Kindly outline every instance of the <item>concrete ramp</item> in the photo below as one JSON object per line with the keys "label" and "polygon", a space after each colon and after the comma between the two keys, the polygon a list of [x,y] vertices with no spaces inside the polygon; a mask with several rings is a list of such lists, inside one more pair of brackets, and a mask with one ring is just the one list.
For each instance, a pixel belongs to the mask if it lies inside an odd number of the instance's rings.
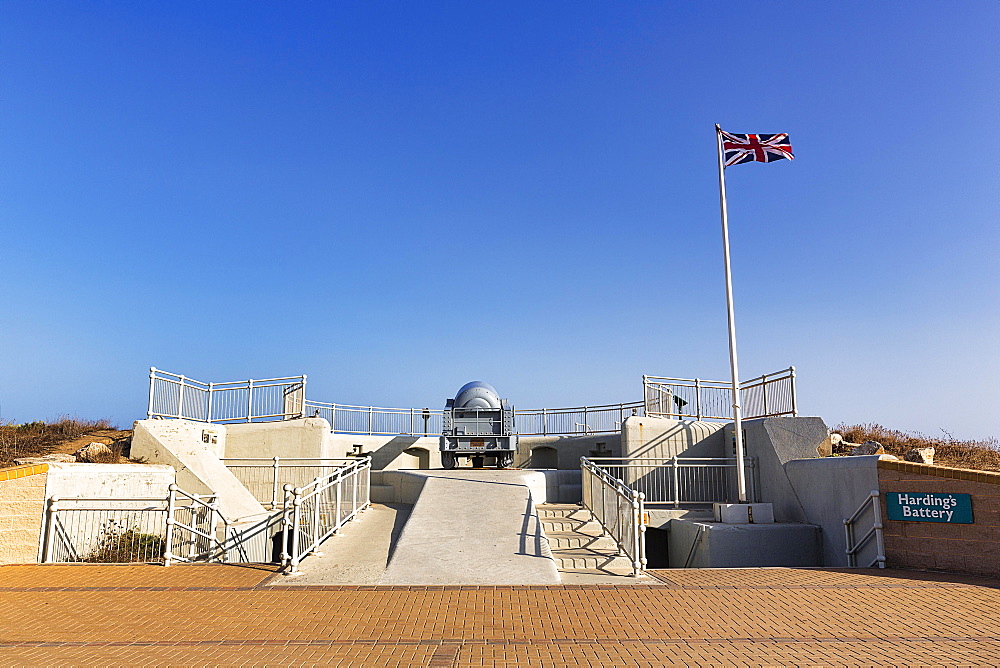
{"label": "concrete ramp", "polygon": [[395,585],[428,585],[559,584],[560,577],[535,509],[535,503],[544,503],[544,475],[529,471],[455,469],[447,471],[409,471],[404,474],[425,478],[423,488],[396,545],[380,584]]}

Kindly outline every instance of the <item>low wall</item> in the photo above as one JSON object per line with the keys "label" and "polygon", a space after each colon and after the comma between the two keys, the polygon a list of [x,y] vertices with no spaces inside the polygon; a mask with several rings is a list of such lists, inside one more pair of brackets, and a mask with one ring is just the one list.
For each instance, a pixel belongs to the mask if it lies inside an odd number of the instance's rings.
{"label": "low wall", "polygon": [[330,424],[323,418],[305,418],[285,421],[250,423],[235,423],[226,425],[226,434],[223,458],[271,458],[275,456],[286,458],[340,458],[346,455],[344,444],[336,441],[330,431]]}
{"label": "low wall", "polygon": [[705,457],[710,458],[732,456],[726,454],[723,430],[726,423],[720,422],[694,421],[655,417],[631,416],[623,422],[621,444],[621,455],[608,456],[667,458],[677,455],[688,457]]}
{"label": "low wall", "polygon": [[890,492],[923,493],[955,493],[971,495],[973,524],[889,520],[883,502],[883,521],[887,565],[893,567],[943,570],[991,576],[1000,576],[1000,473],[972,471],[897,461],[882,461],[877,463],[879,487],[883,495]]}
{"label": "low wall", "polygon": [[0,565],[5,564],[35,563],[38,558],[44,516],[45,490],[48,473],[48,465],[44,464],[20,466],[0,470]]}
{"label": "low wall", "polygon": [[788,507],[794,504],[796,511],[802,513],[806,522],[822,528],[822,564],[831,567],[844,567],[849,566],[846,553],[846,539],[843,520],[851,516],[872,491],[879,488],[877,467],[878,456],[854,456],[850,457],[833,457],[793,460],[785,464],[785,471],[794,491],[794,498],[780,498],[775,505],[776,516],[780,503],[783,515],[789,515]]}

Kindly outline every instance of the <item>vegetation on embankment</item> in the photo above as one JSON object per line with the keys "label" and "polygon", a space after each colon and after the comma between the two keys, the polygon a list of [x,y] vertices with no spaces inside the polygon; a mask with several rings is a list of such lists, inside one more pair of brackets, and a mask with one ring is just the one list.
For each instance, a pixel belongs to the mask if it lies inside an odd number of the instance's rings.
{"label": "vegetation on embankment", "polygon": [[[853,425],[839,424],[831,431],[841,434],[846,442],[858,444],[868,441],[876,441],[882,445],[886,453],[903,459],[906,452],[915,449],[934,447],[934,464],[948,467],[992,471],[1000,471],[1000,441],[995,438],[980,440],[964,440],[956,439],[946,432],[942,438],[932,438],[918,432],[910,432],[891,429],[875,423]],[[843,445],[834,454],[848,454],[852,447]]]}
{"label": "vegetation on embankment", "polygon": [[131,436],[131,431],[118,429],[106,419],[90,420],[62,416],[55,420],[46,422],[38,421],[20,424],[0,423],[0,467],[12,465],[14,460],[57,453],[71,454],[92,441],[106,444],[116,455],[121,456],[127,451]]}

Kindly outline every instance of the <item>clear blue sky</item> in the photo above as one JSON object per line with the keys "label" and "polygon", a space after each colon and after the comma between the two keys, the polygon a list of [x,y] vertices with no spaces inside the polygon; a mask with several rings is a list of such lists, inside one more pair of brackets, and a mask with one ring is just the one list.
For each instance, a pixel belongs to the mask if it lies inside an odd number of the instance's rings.
{"label": "clear blue sky", "polygon": [[312,399],[389,406],[441,406],[466,380],[487,379],[521,408],[639,400],[642,374],[726,379],[728,366],[714,131],[790,133],[797,160],[733,167],[728,174],[738,332],[744,378],[796,364],[803,412],[837,422],[877,421],[898,428],[975,437],[1000,436],[1000,264],[996,257],[1000,208],[1000,3],[991,1],[909,2],[634,2],[0,3],[0,415],[16,422],[72,414],[127,422],[144,416],[147,368],[152,365],[209,381],[308,373]]}

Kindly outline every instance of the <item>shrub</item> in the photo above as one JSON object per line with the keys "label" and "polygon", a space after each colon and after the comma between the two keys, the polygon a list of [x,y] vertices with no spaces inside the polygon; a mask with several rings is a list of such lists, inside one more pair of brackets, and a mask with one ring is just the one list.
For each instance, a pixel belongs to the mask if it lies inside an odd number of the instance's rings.
{"label": "shrub", "polygon": [[935,451],[934,463],[944,466],[977,470],[1000,471],[1000,441],[995,438],[980,440],[964,440],[956,439],[946,432],[939,438],[932,438],[920,433],[891,429],[875,423],[853,425],[839,424],[832,430],[843,436],[846,442],[861,443],[870,440],[876,441],[884,447],[886,453],[894,455],[902,459],[907,451],[917,448],[933,447]]}
{"label": "shrub", "polygon": [[112,523],[106,528],[97,545],[82,561],[93,563],[121,563],[159,561],[164,552],[165,540],[158,535],[138,532],[133,529],[124,529]]}

